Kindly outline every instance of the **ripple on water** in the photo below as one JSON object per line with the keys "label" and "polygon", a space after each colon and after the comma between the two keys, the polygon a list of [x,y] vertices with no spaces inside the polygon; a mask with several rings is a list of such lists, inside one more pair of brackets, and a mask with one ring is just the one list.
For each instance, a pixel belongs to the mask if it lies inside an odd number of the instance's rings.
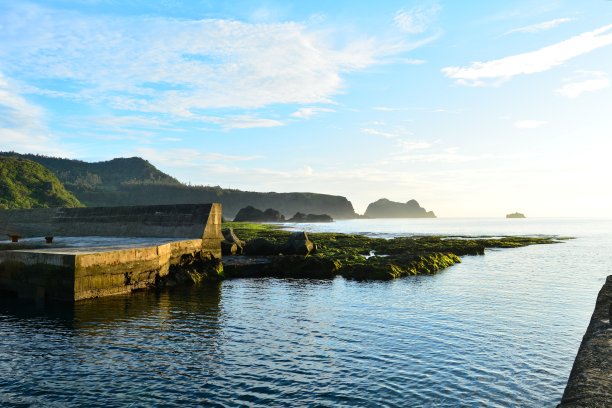
{"label": "ripple on water", "polygon": [[[557,226],[560,234],[584,237],[563,244],[490,251],[483,257],[464,257],[462,262],[435,276],[424,276],[389,282],[311,281],[262,279],[227,281],[217,287],[184,288],[160,293],[141,293],[80,303],[72,308],[37,309],[35,305],[0,302],[0,406],[9,406],[215,406],[429,406],[552,406],[559,400],[598,291],[606,275],[612,273],[606,259],[612,248],[611,235],[586,233],[582,222],[579,232]],[[473,226],[476,234],[493,227]]]}

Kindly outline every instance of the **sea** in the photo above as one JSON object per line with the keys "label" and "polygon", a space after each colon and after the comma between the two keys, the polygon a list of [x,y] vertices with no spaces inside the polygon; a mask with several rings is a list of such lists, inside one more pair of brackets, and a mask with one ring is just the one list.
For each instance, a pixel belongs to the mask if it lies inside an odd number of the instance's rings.
{"label": "sea", "polygon": [[331,231],[382,237],[433,235],[472,236],[551,235],[574,238],[557,244],[508,249],[489,249],[484,256],[464,256],[462,262],[431,276],[410,277],[387,282],[357,282],[341,279],[325,280],[236,279],[210,285],[144,292],[80,302],[73,306],[50,305],[0,300],[0,407],[236,407],[553,407],[559,402],[601,286],[612,271],[612,219],[529,218],[519,219],[421,219],[349,220],[330,223],[287,226],[312,232]]}

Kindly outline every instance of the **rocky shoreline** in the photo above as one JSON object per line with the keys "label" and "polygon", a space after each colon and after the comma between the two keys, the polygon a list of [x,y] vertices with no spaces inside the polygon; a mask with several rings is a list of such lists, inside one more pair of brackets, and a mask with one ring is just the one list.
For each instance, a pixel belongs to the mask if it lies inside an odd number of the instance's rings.
{"label": "rocky shoreline", "polygon": [[222,245],[224,253],[224,278],[257,277],[277,277],[330,279],[336,276],[357,280],[388,280],[409,276],[434,273],[460,262],[460,257],[467,255],[484,255],[486,248],[513,248],[536,244],[548,244],[562,242],[558,237],[494,237],[472,238],[429,236],[417,237],[400,237],[392,239],[373,238],[360,235],[333,233],[317,233],[307,234],[303,232],[292,233],[275,225],[248,223],[230,222],[223,225],[225,240]]}

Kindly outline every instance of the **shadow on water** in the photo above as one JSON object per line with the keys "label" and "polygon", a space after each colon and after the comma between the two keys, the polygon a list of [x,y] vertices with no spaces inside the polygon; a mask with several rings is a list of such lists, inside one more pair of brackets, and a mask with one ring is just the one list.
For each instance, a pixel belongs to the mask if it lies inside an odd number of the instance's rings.
{"label": "shadow on water", "polygon": [[180,310],[195,314],[204,312],[209,317],[218,313],[221,296],[221,284],[208,284],[199,286],[175,288],[157,291],[138,291],[130,294],[84,300],[78,302],[74,304],[57,302],[39,302],[7,296],[0,297],[0,318],[18,321],[23,325],[30,321],[44,321],[58,326],[58,328],[80,330],[94,323],[98,325],[102,323],[109,325],[142,318],[153,313],[165,314],[168,319],[173,319],[173,310]]}

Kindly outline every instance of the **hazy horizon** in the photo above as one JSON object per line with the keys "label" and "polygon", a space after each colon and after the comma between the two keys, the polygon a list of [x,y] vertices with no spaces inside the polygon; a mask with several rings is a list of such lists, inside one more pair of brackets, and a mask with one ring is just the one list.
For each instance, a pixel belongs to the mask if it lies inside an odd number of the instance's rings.
{"label": "hazy horizon", "polygon": [[140,0],[10,1],[0,3],[0,149],[93,161],[138,155],[182,182],[254,191],[305,191],[346,196],[361,215],[369,203],[382,198],[403,202],[413,199],[439,217],[501,217],[516,210],[530,217],[611,217],[612,193],[609,188],[612,118],[610,114],[612,62],[612,2],[603,0],[577,3],[566,0],[468,3],[444,1],[330,2],[175,1],[156,4]]}

